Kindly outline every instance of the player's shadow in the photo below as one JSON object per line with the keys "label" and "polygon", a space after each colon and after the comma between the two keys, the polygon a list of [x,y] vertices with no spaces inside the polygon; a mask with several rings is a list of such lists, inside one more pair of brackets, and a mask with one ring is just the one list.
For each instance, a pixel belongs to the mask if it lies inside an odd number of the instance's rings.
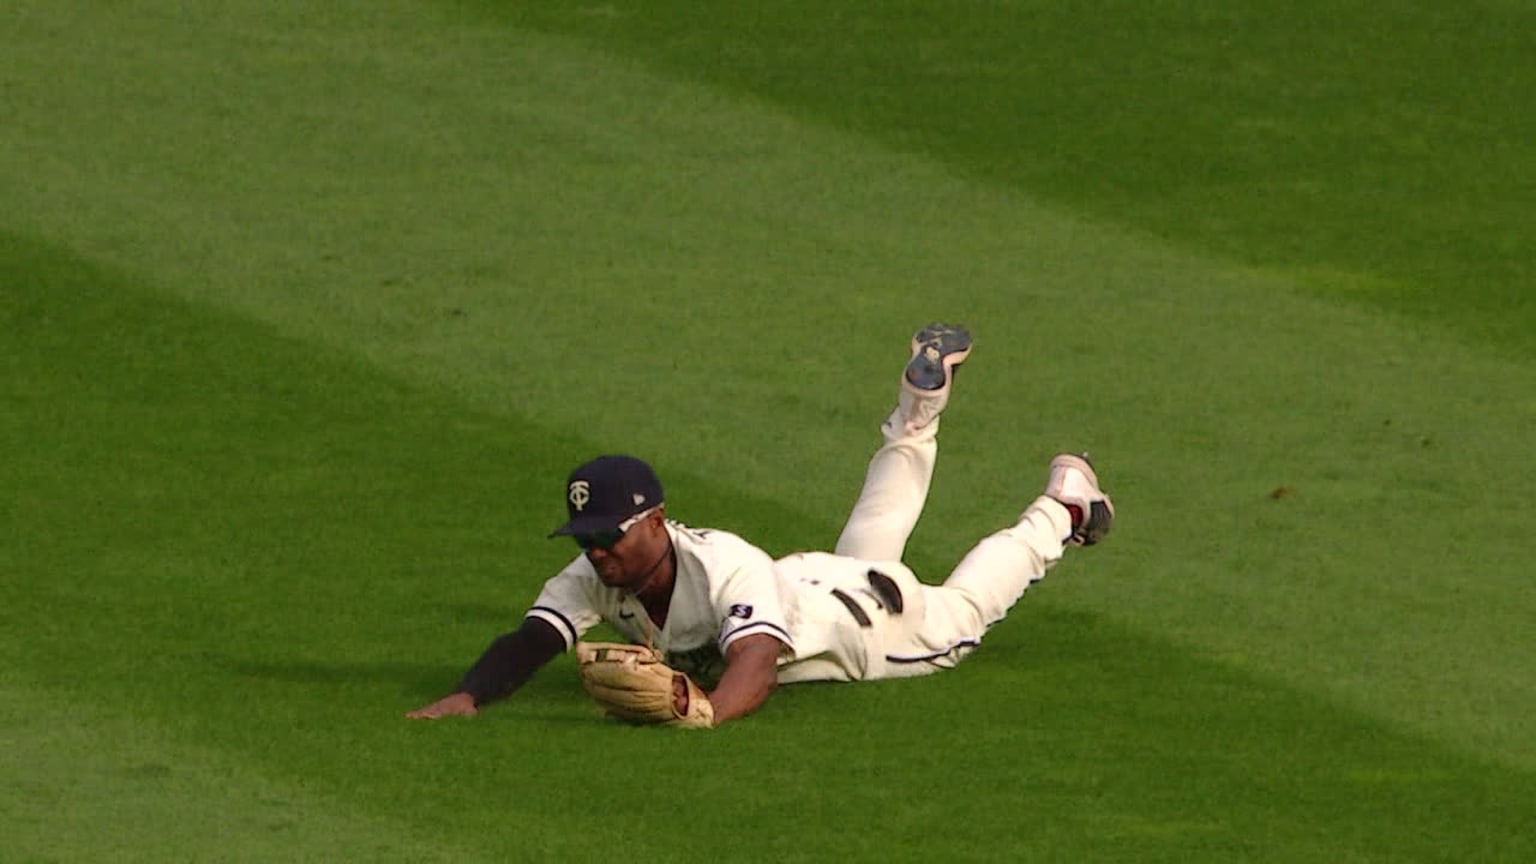
{"label": "player's shadow", "polygon": [[501,632],[516,628],[523,618],[522,609],[486,603],[457,602],[453,603],[432,603],[423,605],[420,610],[422,614],[442,621],[445,626],[483,629],[487,640]]}
{"label": "player's shadow", "polygon": [[[288,660],[243,658],[213,653],[201,653],[195,659],[225,677],[244,677],[316,688],[337,688],[373,685],[394,686],[402,698],[403,711],[432,701],[444,695],[457,685],[464,672],[464,666],[388,660],[320,661],[305,659]],[[517,710],[499,712],[509,720],[521,713],[545,722],[590,722],[601,717],[593,711],[571,669],[560,670],[569,662],[557,659],[545,675],[537,675],[518,693]]]}
{"label": "player's shadow", "polygon": [[[445,689],[457,684],[473,657],[467,657],[461,664],[446,665],[388,659],[319,660],[239,657],[213,652],[202,652],[194,658],[202,665],[214,668],[222,674],[300,685],[341,686],[364,684],[397,685],[403,694],[415,699],[442,695]],[[419,611],[425,616],[440,620],[446,626],[484,631],[486,644],[499,633],[516,626],[521,617],[517,610],[501,605],[478,603],[439,603],[425,605]]]}
{"label": "player's shadow", "polygon": [[359,683],[396,684],[406,695],[425,697],[457,682],[464,671],[462,667],[402,661],[366,661],[260,660],[205,653],[199,657],[202,662],[227,674],[295,684],[323,686],[355,685]]}

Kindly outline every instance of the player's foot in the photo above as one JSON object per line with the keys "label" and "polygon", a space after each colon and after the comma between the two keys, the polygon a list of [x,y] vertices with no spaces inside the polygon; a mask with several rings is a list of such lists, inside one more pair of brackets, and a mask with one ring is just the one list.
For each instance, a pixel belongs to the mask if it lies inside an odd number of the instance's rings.
{"label": "player's foot", "polygon": [[930,395],[947,390],[951,382],[953,370],[965,361],[971,351],[972,335],[963,325],[932,323],[917,331],[912,340],[912,358],[904,370],[903,385],[923,395]]}
{"label": "player's foot", "polygon": [[934,323],[919,329],[912,339],[912,357],[902,373],[901,409],[907,433],[916,433],[931,425],[946,406],[955,370],[969,355],[972,345],[971,333],[964,326]]}
{"label": "player's foot", "polygon": [[1071,534],[1067,540],[1071,545],[1084,546],[1096,544],[1110,531],[1114,510],[1108,495],[1099,488],[1097,476],[1085,455],[1060,454],[1051,461],[1049,478],[1044,494],[1062,504],[1069,510],[1072,520]]}

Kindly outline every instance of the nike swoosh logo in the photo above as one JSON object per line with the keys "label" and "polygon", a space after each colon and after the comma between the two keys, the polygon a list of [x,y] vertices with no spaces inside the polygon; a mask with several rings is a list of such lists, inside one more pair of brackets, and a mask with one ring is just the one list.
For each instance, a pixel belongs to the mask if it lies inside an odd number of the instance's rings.
{"label": "nike swoosh logo", "polygon": [[623,619],[632,619],[635,617],[634,613],[628,611],[622,610],[619,613],[619,617]]}

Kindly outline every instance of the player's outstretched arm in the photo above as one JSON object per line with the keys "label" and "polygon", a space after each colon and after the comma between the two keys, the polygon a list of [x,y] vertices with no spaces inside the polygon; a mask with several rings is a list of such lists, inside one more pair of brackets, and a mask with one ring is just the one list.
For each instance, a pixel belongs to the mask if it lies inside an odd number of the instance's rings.
{"label": "player's outstretched arm", "polygon": [[435,719],[448,716],[465,716],[477,714],[480,706],[507,697],[520,687],[539,669],[567,648],[564,639],[553,626],[538,618],[526,618],[519,629],[498,637],[465,675],[455,693],[405,715],[411,719]]}
{"label": "player's outstretched arm", "polygon": [[726,667],[717,686],[708,697],[713,706],[716,725],[751,714],[764,704],[777,687],[777,660],[785,644],[778,639],[766,634],[754,634],[740,638],[730,644],[725,657]]}

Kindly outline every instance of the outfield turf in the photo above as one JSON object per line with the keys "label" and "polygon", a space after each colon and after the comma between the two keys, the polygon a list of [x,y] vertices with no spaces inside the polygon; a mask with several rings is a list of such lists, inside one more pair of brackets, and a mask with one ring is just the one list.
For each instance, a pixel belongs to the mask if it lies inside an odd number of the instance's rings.
{"label": "outfield turf", "polygon": [[[1245,3],[1216,15],[1201,4],[806,4],[446,3],[222,4],[206,9],[154,3],[12,3],[0,43],[0,485],[5,526],[0,696],[0,860],[1536,861],[1536,599],[1529,590],[1536,452],[1536,306],[1530,298],[1536,13],[1518,4]],[[563,657],[515,699],[472,720],[409,724],[401,714],[442,694],[573,550],[543,536],[563,515],[558,490],[569,466],[600,451],[631,450],[658,465],[674,516],[743,532],[774,553],[830,545],[857,487],[913,326],[936,316],[970,321],[979,340],[943,429],[944,459],[909,562],[932,579],[1035,495],[1058,448],[1092,450],[1121,517],[1105,546],[1074,552],[956,672],[922,681],[785,688],[759,716],[704,735],[621,728],[596,718]]]}

